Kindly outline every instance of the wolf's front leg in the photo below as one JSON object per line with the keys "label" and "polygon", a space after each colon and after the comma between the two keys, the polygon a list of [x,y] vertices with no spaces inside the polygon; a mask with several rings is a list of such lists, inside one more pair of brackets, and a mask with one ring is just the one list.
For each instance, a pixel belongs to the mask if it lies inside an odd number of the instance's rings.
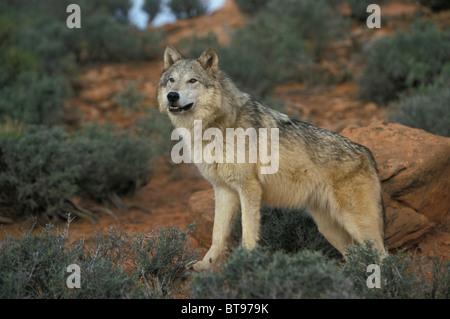
{"label": "wolf's front leg", "polygon": [[233,221],[236,213],[239,207],[239,197],[237,193],[230,188],[223,186],[215,186],[215,213],[213,230],[212,241],[212,245],[203,260],[193,265],[194,270],[197,271],[208,269],[222,257],[225,251],[227,243],[227,239],[230,233]]}

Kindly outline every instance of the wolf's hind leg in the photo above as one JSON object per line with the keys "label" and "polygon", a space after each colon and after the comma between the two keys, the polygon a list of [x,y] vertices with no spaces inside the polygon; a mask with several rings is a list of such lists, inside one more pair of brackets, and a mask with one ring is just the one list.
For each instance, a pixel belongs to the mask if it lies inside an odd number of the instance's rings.
{"label": "wolf's hind leg", "polygon": [[331,216],[330,212],[317,209],[311,209],[311,213],[313,218],[316,223],[321,234],[344,256],[346,250],[353,242],[352,238],[343,226],[341,226],[339,222]]}
{"label": "wolf's hind leg", "polygon": [[[386,255],[386,250],[384,244],[384,234],[380,219],[382,219],[374,208],[362,207],[357,212],[353,211],[346,211],[342,213],[342,218],[344,227],[352,237],[354,243],[361,245],[365,245],[366,241],[371,241],[382,260]],[[362,217],[360,213],[361,211],[365,213]]]}
{"label": "wolf's hind leg", "polygon": [[213,230],[212,241],[212,245],[202,261],[198,262],[193,266],[194,270],[198,271],[211,268],[210,267],[215,263],[221,259],[226,249],[228,236],[229,236],[234,218],[239,206],[239,197],[237,193],[230,188],[221,186],[215,186],[215,213]]}
{"label": "wolf's hind leg", "polygon": [[247,249],[251,249],[255,248],[257,244],[259,239],[260,223],[260,212],[262,193],[262,189],[259,181],[255,180],[251,180],[246,183],[239,192],[241,204],[242,218],[242,243],[243,247]]}
{"label": "wolf's hind leg", "polygon": [[342,187],[335,191],[336,201],[338,208],[337,214],[335,216],[351,237],[354,244],[364,245],[366,241],[371,241],[382,259],[386,256],[386,252],[384,244],[384,233],[383,210],[382,202],[379,188],[374,182],[370,183],[353,183],[359,187]]}

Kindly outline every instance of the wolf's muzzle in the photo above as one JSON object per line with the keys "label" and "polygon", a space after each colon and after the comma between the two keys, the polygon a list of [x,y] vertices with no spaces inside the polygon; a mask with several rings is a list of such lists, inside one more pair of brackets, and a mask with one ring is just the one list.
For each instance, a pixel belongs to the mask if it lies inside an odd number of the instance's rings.
{"label": "wolf's muzzle", "polygon": [[179,93],[172,91],[167,94],[167,99],[169,103],[168,107],[170,112],[175,113],[176,113],[189,110],[192,108],[194,103],[190,103],[182,107],[175,104],[180,100],[180,96]]}

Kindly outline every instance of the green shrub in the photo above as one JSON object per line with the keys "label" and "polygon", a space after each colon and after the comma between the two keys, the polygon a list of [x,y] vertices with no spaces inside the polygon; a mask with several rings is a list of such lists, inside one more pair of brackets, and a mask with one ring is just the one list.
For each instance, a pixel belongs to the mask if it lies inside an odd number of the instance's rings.
{"label": "green shrub", "polygon": [[[286,254],[280,251],[272,253],[260,246],[253,250],[246,250],[240,247],[233,251],[226,264],[220,266],[218,270],[208,270],[195,275],[191,283],[191,297],[196,298],[338,298],[369,298],[404,299],[408,298],[431,299],[439,298],[448,299],[450,292],[450,262],[438,257],[437,253],[429,260],[425,256],[421,257],[411,256],[403,251],[388,255],[383,261],[379,260],[378,254],[371,243],[361,246],[352,246],[348,251],[345,262],[338,264],[328,259],[319,253],[308,250],[303,250],[293,254]],[[380,288],[369,288],[367,283],[372,280],[368,265],[380,265]]]}
{"label": "green shrub", "polygon": [[411,25],[408,33],[400,31],[391,36],[386,36],[375,42],[368,58],[367,65],[360,80],[360,93],[361,98],[379,103],[386,103],[398,97],[398,95],[408,89],[430,84],[440,75],[442,70],[448,69],[450,64],[450,33],[440,33],[432,23],[415,22]]}
{"label": "green shrub", "polygon": [[235,249],[229,258],[228,262],[221,267],[219,272],[209,271],[202,272],[195,276],[191,284],[191,298],[244,298],[248,299],[255,298],[259,299],[278,298],[352,298],[352,284],[345,279],[336,266],[319,253],[305,250],[293,255],[288,255],[278,252],[272,254],[259,247],[251,251],[241,248]]}
{"label": "green shrub", "polygon": [[170,156],[170,152],[175,142],[173,141],[171,144],[171,135],[173,127],[168,118],[165,114],[161,114],[157,109],[152,108],[146,113],[144,117],[137,119],[134,126],[134,134],[140,138],[152,141],[152,147],[154,155],[163,157]]}
{"label": "green shrub", "polygon": [[39,75],[29,72],[23,72],[19,74],[14,82],[4,86],[1,90],[0,109],[0,118],[3,119],[10,117],[28,124],[35,124],[54,125],[61,121],[63,113],[63,98],[68,94],[68,89],[65,80],[62,76],[55,76]]}
{"label": "green shrub", "polygon": [[133,110],[133,111],[141,109],[141,102],[145,99],[145,95],[139,93],[136,89],[137,86],[136,83],[132,82],[119,91],[112,99],[122,108],[126,110]]}
{"label": "green shrub", "polygon": [[0,25],[8,26],[8,19],[22,22],[16,29],[6,28],[4,38],[11,38],[23,48],[35,52],[44,65],[58,68],[60,58],[68,54],[74,54],[78,62],[107,61],[145,59],[160,52],[158,45],[161,38],[157,32],[140,32],[130,25],[127,15],[132,3],[128,0],[101,1],[83,0],[76,1],[82,11],[81,28],[68,29],[66,23],[67,16],[66,7],[73,2],[69,0],[48,0],[46,1],[27,1],[21,5],[10,2],[6,2],[2,11],[7,19],[0,20]]}
{"label": "green shrub", "polygon": [[[273,24],[268,23],[268,26],[273,28],[273,32],[279,32],[283,36],[290,36],[292,41],[296,38],[308,42],[307,48],[310,55],[316,60],[320,60],[330,41],[340,37],[348,28],[348,23],[333,6],[332,2],[324,0],[304,0],[300,1],[294,0],[284,0],[280,1],[272,0],[268,4],[259,14],[260,21],[263,22],[267,19],[273,21]],[[286,58],[292,57],[293,51],[288,52]]]}
{"label": "green shrub", "polygon": [[160,44],[161,36],[160,32],[138,31],[130,26],[121,24],[116,22],[114,16],[103,12],[95,14],[84,22],[81,29],[74,29],[70,30],[70,34],[68,46],[75,52],[79,61],[84,64],[99,61],[115,61],[138,60],[144,60],[154,57],[160,52],[161,48]]}
{"label": "green shrub", "polygon": [[[260,239],[259,244],[270,252],[276,252],[278,251],[290,254],[296,253],[302,250],[306,250],[319,251],[325,256],[333,258],[342,256],[323,236],[319,231],[317,226],[312,218],[306,210],[292,210],[264,207],[261,211],[261,222]],[[242,235],[241,218],[239,213],[232,230],[232,240],[237,243],[240,242]]]}
{"label": "green shrub", "polygon": [[[80,240],[67,246],[70,218],[67,227],[62,230],[49,225],[39,235],[30,231],[23,234],[21,238],[14,238],[9,235],[0,240],[0,298],[13,298],[17,299],[30,298],[48,299],[71,298],[75,299],[136,298],[149,298],[174,297],[179,287],[179,279],[185,275],[187,265],[197,256],[187,244],[187,233],[175,227],[161,228],[145,236],[124,233],[115,228],[111,228],[105,233],[98,232],[85,240]],[[80,266],[80,288],[68,289],[66,281],[70,275],[66,268],[73,264]],[[150,285],[146,278],[157,278],[156,282],[161,284],[158,288]]]}
{"label": "green shrub", "polygon": [[[251,94],[260,97],[264,97],[275,84],[280,84],[289,79],[293,74],[300,64],[310,62],[306,49],[305,43],[293,33],[283,33],[273,27],[276,21],[264,18],[261,18],[256,24],[249,24],[243,29],[237,30],[233,38],[232,43],[223,53],[227,72],[236,80],[239,86],[248,87]],[[242,72],[243,68],[247,71]]]}
{"label": "green shrub", "polygon": [[[348,251],[345,264],[343,264],[343,274],[352,281],[357,296],[363,298],[385,298],[389,299],[396,298],[402,299],[409,298],[421,298],[425,299],[444,298],[448,298],[450,293],[450,276],[448,271],[450,268],[450,262],[445,262],[436,255],[432,258],[431,262],[427,262],[424,257],[419,258],[414,256],[412,259],[406,252],[401,251],[394,254],[390,254],[380,262],[376,251],[371,243],[367,243],[363,246],[353,246]],[[381,288],[367,288],[367,279],[370,273],[367,272],[367,267],[372,264],[380,265],[380,270]]]}
{"label": "green shrub", "polygon": [[[0,119],[9,116],[29,124],[38,124],[53,125],[59,123],[61,119],[64,98],[68,97],[70,91],[67,78],[76,74],[79,65],[99,61],[107,61],[142,60],[154,57],[160,53],[161,32],[138,31],[127,22],[127,13],[131,5],[129,0],[101,1],[81,0],[77,3],[82,9],[82,25],[80,29],[69,29],[66,25],[67,13],[66,8],[72,2],[68,0],[48,0],[46,1],[3,1],[1,5],[0,24],[0,105]],[[13,24],[13,21],[22,21],[18,24]]]}
{"label": "green shrub", "polygon": [[43,230],[42,235],[34,235],[30,232],[24,233],[21,239],[15,238],[8,236],[0,242],[0,298],[12,298],[16,299],[31,298],[61,298],[64,296],[65,276],[66,267],[72,263],[70,259],[70,253],[67,253],[64,247],[67,237],[65,233],[61,231],[56,234],[51,232],[52,228],[48,227]]}
{"label": "green shrub", "polygon": [[450,88],[442,85],[435,84],[422,89],[415,90],[412,94],[403,97],[392,106],[393,112],[390,117],[390,119],[411,127],[423,129],[434,134],[450,137]]}
{"label": "green shrub", "polygon": [[114,131],[112,127],[101,128],[95,125],[90,125],[75,133],[71,141],[71,145],[73,152],[73,163],[80,166],[80,173],[76,179],[76,183],[82,193],[97,201],[103,202],[111,198],[115,195],[124,196],[130,196],[134,194],[136,190],[146,183],[150,175],[152,165],[157,158],[152,143],[147,139],[135,137],[131,134],[124,131]]}
{"label": "green shrub", "polygon": [[61,61],[72,55],[66,44],[69,30],[63,21],[58,21],[49,17],[46,18],[52,20],[37,20],[35,28],[26,29],[21,32],[23,39],[19,40],[22,45],[30,50],[38,57],[40,62],[41,72],[49,75],[58,74],[65,74],[65,70],[62,65]]}
{"label": "green shrub", "polygon": [[[29,124],[38,124],[53,125],[61,120],[63,107],[62,103],[64,98],[71,92],[64,76],[64,72],[74,74],[76,68],[74,62],[70,63],[69,55],[64,51],[61,39],[63,33],[61,28],[51,20],[45,24],[36,22],[39,18],[25,20],[24,25],[20,24],[7,34],[7,40],[0,47],[0,90],[0,118],[11,117]],[[5,15],[6,19],[10,19],[13,15]],[[35,25],[29,21],[36,21]]]}
{"label": "green shrub", "polygon": [[72,206],[65,205],[74,195],[86,196],[100,202],[112,201],[117,207],[121,204],[119,196],[130,196],[146,182],[150,176],[153,163],[157,158],[157,144],[146,138],[137,137],[124,131],[115,131],[111,128],[102,129],[96,126],[89,126],[70,137],[66,132],[59,128],[27,126],[23,132],[7,131],[0,135],[0,171],[1,205],[7,216],[14,217],[36,216],[50,221]]}
{"label": "green shrub", "polygon": [[205,14],[207,11],[207,2],[204,0],[169,0],[168,5],[177,18],[178,19],[187,19],[195,17],[201,15]]}
{"label": "green shrub", "polygon": [[52,220],[64,212],[64,201],[76,194],[78,188],[75,182],[80,170],[79,165],[72,165],[72,149],[68,142],[68,134],[61,129],[57,128],[35,127],[27,127],[21,135],[0,135],[0,189],[3,189],[0,193],[2,213],[14,218],[26,216],[35,216],[47,220]]}
{"label": "green shrub", "polygon": [[[107,299],[130,298],[143,287],[134,281],[132,277],[127,271],[127,260],[132,252],[128,240],[129,234],[124,233],[115,228],[110,228],[104,233],[97,232],[85,240],[80,240],[64,249],[63,253],[68,255],[68,264],[59,266],[65,270],[69,264],[77,264],[80,268],[80,288],[67,289],[66,280],[71,273],[65,272],[63,284],[61,288],[64,298],[79,299]],[[53,297],[40,296],[38,298],[51,298]],[[59,270],[55,265],[52,269]]]}
{"label": "green shrub", "polygon": [[7,49],[3,52],[3,68],[2,66],[3,71],[2,80],[3,84],[7,84],[8,81],[12,81],[19,75],[24,72],[28,71],[36,74],[39,69],[39,63],[34,54],[29,51],[19,47],[12,46]]}
{"label": "green shrub", "polygon": [[199,255],[188,241],[188,234],[193,230],[190,225],[185,232],[174,226],[164,228],[161,227],[145,235],[134,234],[133,239],[132,246],[136,254],[132,256],[133,263],[135,271],[135,277],[149,287],[153,295],[160,297],[175,297],[179,290],[175,288],[180,285],[180,280],[185,276],[189,265],[193,263]]}
{"label": "green shrub", "polygon": [[[307,59],[306,56],[303,42],[288,35],[283,35],[273,30],[273,26],[268,22],[263,25],[249,24],[243,29],[236,30],[233,36],[232,42],[230,46],[221,50],[220,53],[221,64],[226,73],[245,91],[260,98],[264,98],[275,84],[280,84],[289,77],[281,70],[293,70],[288,67],[294,67],[295,63]],[[286,59],[286,55],[295,51],[291,59]],[[265,36],[261,37],[263,33]]]}

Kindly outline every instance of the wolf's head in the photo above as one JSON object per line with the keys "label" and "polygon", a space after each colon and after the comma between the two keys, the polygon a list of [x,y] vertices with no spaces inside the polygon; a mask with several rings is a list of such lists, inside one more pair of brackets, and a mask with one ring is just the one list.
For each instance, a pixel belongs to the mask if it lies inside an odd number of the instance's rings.
{"label": "wolf's head", "polygon": [[200,57],[196,59],[185,59],[173,46],[168,46],[165,51],[164,58],[164,70],[161,76],[158,88],[158,99],[159,107],[161,112],[167,112],[172,119],[183,117],[188,117],[191,119],[203,119],[210,118],[212,114],[217,113],[221,100],[218,61],[218,56],[214,49],[211,48],[202,53]]}

